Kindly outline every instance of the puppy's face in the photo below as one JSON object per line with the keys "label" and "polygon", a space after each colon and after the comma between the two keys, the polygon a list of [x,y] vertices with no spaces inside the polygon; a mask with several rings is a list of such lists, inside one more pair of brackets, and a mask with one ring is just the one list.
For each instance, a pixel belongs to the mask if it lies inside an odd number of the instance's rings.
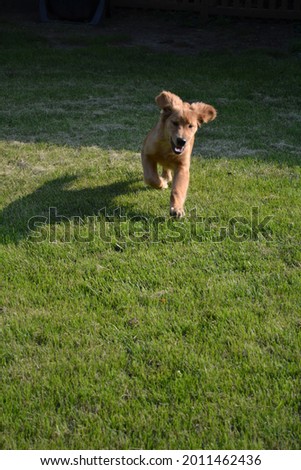
{"label": "puppy's face", "polygon": [[208,122],[216,118],[216,110],[211,106],[204,103],[194,103],[190,104],[182,101],[178,96],[171,93],[163,91],[160,95],[156,97],[156,101],[162,112],[162,120],[164,124],[164,133],[165,139],[169,140],[170,142],[172,152],[180,156],[188,146],[191,150],[194,140],[194,136],[199,126],[204,122]]}
{"label": "puppy's face", "polygon": [[170,139],[171,147],[173,152],[178,155],[184,152],[186,146],[190,143],[194,136],[197,130],[199,125],[196,113],[190,111],[186,106],[180,107],[182,108],[172,110],[171,114],[166,116],[165,127],[165,133],[166,137]]}

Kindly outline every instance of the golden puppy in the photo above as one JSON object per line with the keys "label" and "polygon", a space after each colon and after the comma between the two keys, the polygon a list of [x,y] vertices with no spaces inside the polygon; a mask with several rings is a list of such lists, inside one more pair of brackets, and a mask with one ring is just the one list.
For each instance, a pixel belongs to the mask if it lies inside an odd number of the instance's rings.
{"label": "golden puppy", "polygon": [[[173,180],[170,202],[170,215],[180,218],[184,215],[184,204],[189,182],[190,157],[193,149],[195,134],[202,123],[207,123],[215,119],[217,114],[215,108],[210,105],[204,103],[198,102],[190,104],[181,100],[178,96],[167,91],[163,91],[154,99],[161,110],[160,120],[147,136],[144,142],[142,150],[142,161],[145,183],[157,189],[163,189],[168,187],[168,183]],[[160,164],[163,168],[162,176],[158,176],[157,165]],[[174,175],[172,179],[172,171]]]}

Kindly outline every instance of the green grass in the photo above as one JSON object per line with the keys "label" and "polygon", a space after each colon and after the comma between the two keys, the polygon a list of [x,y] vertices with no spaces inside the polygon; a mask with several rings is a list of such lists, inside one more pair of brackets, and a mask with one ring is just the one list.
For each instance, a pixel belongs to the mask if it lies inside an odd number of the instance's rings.
{"label": "green grass", "polygon": [[[22,27],[3,23],[0,36],[0,148],[2,183],[1,207],[2,231],[1,257],[4,276],[1,293],[2,351],[2,449],[87,449],[92,448],[195,449],[299,449],[301,440],[300,407],[301,203],[300,177],[301,93],[301,61],[294,52],[276,55],[267,50],[237,52],[213,52],[192,56],[155,53],[143,48],[119,46],[115,37],[104,39],[89,33],[88,27],[49,26]],[[153,97],[166,88],[189,100],[203,100],[218,108],[218,120],[200,130],[195,146],[185,220],[180,222],[168,220],[169,191],[157,192],[144,187],[139,153],[144,136],[159,116]],[[27,221],[36,216],[48,218],[50,206],[69,220],[51,220],[31,233]],[[273,217],[257,236],[250,227],[258,211],[258,221]],[[126,218],[118,227],[119,216],[106,220],[98,211],[106,206],[108,217],[117,207]],[[196,223],[193,208],[205,221],[198,220],[196,237],[192,230]],[[234,218],[240,218],[234,236],[230,236]],[[227,236],[219,240],[221,227],[227,228]],[[91,220],[97,228],[93,234]]]}

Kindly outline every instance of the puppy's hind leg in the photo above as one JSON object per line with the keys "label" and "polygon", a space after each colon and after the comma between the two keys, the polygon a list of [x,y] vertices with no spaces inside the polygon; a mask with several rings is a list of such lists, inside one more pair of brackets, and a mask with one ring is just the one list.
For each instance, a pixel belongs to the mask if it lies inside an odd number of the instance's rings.
{"label": "puppy's hind leg", "polygon": [[166,180],[167,182],[168,183],[172,181],[172,173],[170,169],[168,168],[164,168],[163,166],[162,177],[162,178]]}
{"label": "puppy's hind leg", "polygon": [[166,189],[168,186],[167,181],[158,175],[157,167],[157,163],[154,162],[149,160],[145,155],[142,155],[142,161],[144,176],[144,180],[146,184],[151,186],[157,189]]}

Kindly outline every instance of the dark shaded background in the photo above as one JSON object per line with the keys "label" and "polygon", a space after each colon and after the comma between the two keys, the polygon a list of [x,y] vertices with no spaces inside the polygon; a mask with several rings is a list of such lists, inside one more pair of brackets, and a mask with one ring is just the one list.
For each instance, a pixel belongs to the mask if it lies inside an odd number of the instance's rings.
{"label": "dark shaded background", "polygon": [[35,12],[35,10],[38,14],[39,0],[0,0],[0,3],[1,13],[4,11],[9,11],[24,12],[26,11],[31,12]]}

